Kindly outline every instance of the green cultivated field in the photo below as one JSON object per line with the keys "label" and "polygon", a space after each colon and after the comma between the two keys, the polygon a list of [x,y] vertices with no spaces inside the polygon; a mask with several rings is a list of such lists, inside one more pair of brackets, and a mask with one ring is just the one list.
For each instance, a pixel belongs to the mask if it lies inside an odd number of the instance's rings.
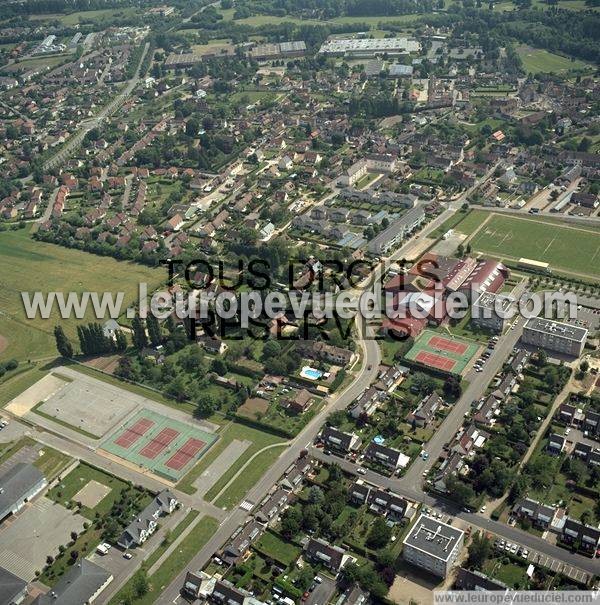
{"label": "green cultivated field", "polygon": [[[78,319],[61,320],[56,309],[47,320],[41,319],[28,320],[25,314],[20,293],[40,291],[76,292],[124,292],[124,307],[136,300],[139,282],[147,282],[150,289],[158,287],[164,276],[160,269],[152,269],[135,264],[32,240],[27,229],[0,233],[0,256],[3,260],[0,270],[0,334],[8,342],[0,343],[0,359],[15,357],[19,359],[35,359],[55,354],[52,331],[56,323],[62,323],[68,336],[75,338]],[[87,322],[96,320],[90,304],[83,321]]]}
{"label": "green cultivated field", "polygon": [[544,50],[523,46],[516,49],[523,63],[524,70],[528,73],[560,73],[575,69],[584,69],[592,67],[588,64],[579,60],[573,60]]}
{"label": "green cultivated field", "polygon": [[490,254],[496,258],[504,258],[514,260],[523,257],[549,263],[552,269],[575,273],[583,276],[600,277],[600,240],[594,231],[575,227],[565,226],[550,222],[533,220],[494,214],[469,242],[474,250]]}

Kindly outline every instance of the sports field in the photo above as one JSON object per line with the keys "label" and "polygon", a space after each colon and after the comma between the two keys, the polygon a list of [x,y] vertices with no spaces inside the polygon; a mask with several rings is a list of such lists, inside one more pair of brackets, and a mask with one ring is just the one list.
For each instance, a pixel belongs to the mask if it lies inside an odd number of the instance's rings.
{"label": "sports field", "polygon": [[600,239],[597,232],[583,227],[560,225],[555,223],[539,220],[492,214],[470,241],[473,250],[493,254],[495,258],[517,260],[522,257],[549,263],[552,269],[556,269],[577,274],[581,276],[600,277]]}
{"label": "sports field", "polygon": [[415,340],[414,344],[404,357],[408,360],[445,372],[456,374],[462,374],[477,352],[479,345],[459,338],[439,334],[431,330],[424,330]]}
{"label": "sports field", "polygon": [[517,52],[523,63],[524,70],[528,73],[562,73],[570,70],[591,68],[591,65],[579,60],[571,60],[570,58],[555,54],[542,49],[538,49],[525,46],[517,47]]}
{"label": "sports field", "polygon": [[156,474],[174,482],[178,481],[208,449],[217,437],[193,426],[146,409],[140,411],[107,439],[101,448],[134,464],[145,468]]}

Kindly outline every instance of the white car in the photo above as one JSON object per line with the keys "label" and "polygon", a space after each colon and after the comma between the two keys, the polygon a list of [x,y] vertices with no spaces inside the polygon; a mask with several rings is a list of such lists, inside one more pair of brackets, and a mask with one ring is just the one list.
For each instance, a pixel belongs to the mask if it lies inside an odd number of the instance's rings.
{"label": "white car", "polygon": [[358,467],[356,472],[361,475],[365,475],[366,473],[366,469],[362,468],[363,467]]}
{"label": "white car", "polygon": [[479,511],[481,514],[485,512],[486,510],[486,505],[483,505],[480,509]]}

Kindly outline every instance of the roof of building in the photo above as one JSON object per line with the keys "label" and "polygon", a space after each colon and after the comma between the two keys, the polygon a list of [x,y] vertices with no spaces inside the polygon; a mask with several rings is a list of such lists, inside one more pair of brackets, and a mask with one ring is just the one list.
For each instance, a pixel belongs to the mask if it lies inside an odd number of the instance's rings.
{"label": "roof of building", "polygon": [[463,531],[435,519],[422,514],[404,540],[403,544],[417,549],[443,561],[449,560],[456,545],[464,536]]}
{"label": "roof of building", "polygon": [[320,560],[329,567],[333,569],[339,570],[343,562],[344,555],[346,554],[346,551],[340,547],[331,545],[324,540],[311,538],[305,548],[306,553],[315,558]]}
{"label": "roof of building", "polygon": [[563,338],[579,342],[583,342],[586,338],[588,333],[587,329],[569,324],[546,319],[538,317],[533,317],[528,320],[525,326],[525,329],[553,335]]}
{"label": "roof of building", "polygon": [[112,575],[106,570],[86,559],[81,559],[72,566],[61,578],[51,591],[44,595],[38,596],[33,605],[81,605],[88,602],[98,591],[112,579]]}
{"label": "roof of building", "polygon": [[26,582],[13,574],[2,567],[0,567],[0,605],[11,605],[16,599],[22,595],[27,586],[27,582]]}
{"label": "roof of building", "polygon": [[5,474],[0,477],[0,514],[10,508],[39,483],[44,480],[43,474],[32,464],[20,462],[11,467]]}

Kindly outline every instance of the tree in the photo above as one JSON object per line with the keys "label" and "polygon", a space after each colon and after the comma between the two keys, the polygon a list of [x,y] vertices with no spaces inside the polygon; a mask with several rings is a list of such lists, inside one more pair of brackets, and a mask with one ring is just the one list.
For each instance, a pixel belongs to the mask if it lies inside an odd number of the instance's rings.
{"label": "tree", "polygon": [[219,358],[215,358],[211,363],[210,370],[214,372],[220,376],[224,376],[228,371],[228,367],[225,361]]}
{"label": "tree", "polygon": [[280,530],[283,537],[290,541],[293,538],[299,533],[301,525],[301,516],[299,512],[296,508],[288,508],[281,517],[281,528]]}
{"label": "tree", "polygon": [[217,405],[213,398],[210,394],[206,393],[202,393],[198,398],[195,413],[200,417],[206,417],[211,415],[216,409]]}
{"label": "tree", "polygon": [[491,554],[491,543],[482,533],[478,533],[473,536],[473,540],[468,549],[468,564],[471,568],[478,569],[482,569],[484,564]]}
{"label": "tree", "polygon": [[155,314],[149,313],[146,320],[146,325],[148,332],[148,336],[151,343],[155,347],[161,344],[162,338],[160,326],[158,320],[154,315]]}
{"label": "tree", "polygon": [[142,320],[139,316],[135,316],[132,321],[132,331],[133,329],[132,340],[133,344],[136,349],[141,350],[148,346],[148,340],[145,329],[144,324]]}
{"label": "tree", "polygon": [[452,475],[446,480],[446,489],[450,497],[461,506],[466,506],[475,498],[475,494],[471,486],[466,484],[462,481]]}
{"label": "tree", "polygon": [[323,491],[320,487],[315,485],[310,488],[309,492],[308,499],[311,504],[320,504],[324,501],[325,497]]}
{"label": "tree", "polygon": [[140,598],[147,594],[149,588],[149,584],[147,576],[145,569],[140,569],[135,575],[133,579],[133,591],[136,597]]}
{"label": "tree", "polygon": [[371,548],[381,548],[387,545],[391,537],[392,533],[391,529],[387,524],[383,517],[378,517],[375,521],[367,538],[367,545]]}
{"label": "tree", "polygon": [[71,344],[69,340],[64,333],[62,326],[57,325],[54,329],[54,334],[56,342],[56,346],[59,353],[62,357],[69,359],[73,357],[73,349]]}
{"label": "tree", "polygon": [[127,339],[125,333],[121,330],[115,330],[115,346],[117,351],[123,352],[127,350]]}

